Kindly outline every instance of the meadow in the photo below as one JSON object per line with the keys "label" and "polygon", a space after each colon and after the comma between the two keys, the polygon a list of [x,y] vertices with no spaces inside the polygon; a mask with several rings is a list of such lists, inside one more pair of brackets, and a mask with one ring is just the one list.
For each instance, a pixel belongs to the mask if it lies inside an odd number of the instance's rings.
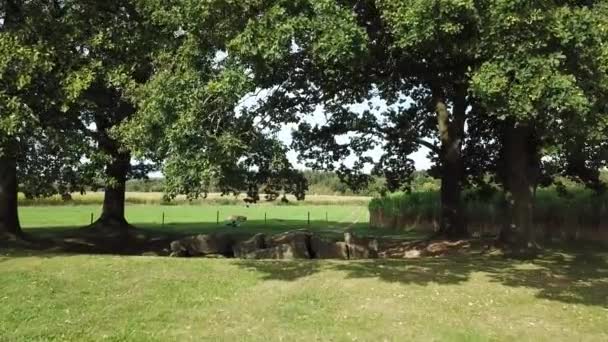
{"label": "meadow", "polygon": [[[0,246],[0,341],[312,341],[402,341],[406,340],[493,341],[608,341],[608,252],[595,248],[548,249],[536,260],[514,260],[491,254],[472,254],[446,257],[397,260],[338,261],[333,260],[263,261],[194,258],[190,259],[127,255],[68,254],[51,250],[30,250]],[[305,202],[294,205],[273,205],[266,203],[251,205],[190,204],[172,205],[150,204],[128,204],[127,211],[128,220],[139,228],[161,232],[198,233],[217,231],[263,232],[272,233],[305,227],[323,234],[340,235],[345,228],[354,228],[362,234],[416,238],[411,232],[369,228],[368,206],[348,203],[336,197],[333,205]],[[101,208],[98,204],[23,206],[20,213],[25,232],[39,236],[51,236],[89,224],[91,212],[96,216]],[[218,210],[222,221],[228,215],[246,215],[249,221],[237,229],[216,223]]]}

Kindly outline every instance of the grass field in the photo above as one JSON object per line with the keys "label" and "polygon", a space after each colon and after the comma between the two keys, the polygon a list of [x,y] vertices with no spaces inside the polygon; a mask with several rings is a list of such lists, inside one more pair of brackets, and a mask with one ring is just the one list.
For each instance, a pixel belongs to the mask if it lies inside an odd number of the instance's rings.
{"label": "grass field", "polygon": [[[173,206],[151,205],[127,205],[126,214],[128,221],[139,228],[168,233],[189,233],[194,234],[218,231],[235,231],[254,234],[259,232],[274,233],[303,228],[333,234],[341,234],[347,227],[364,234],[381,235],[406,235],[412,233],[387,230],[371,230],[368,225],[369,215],[367,207],[356,205],[323,206],[318,205],[278,206],[259,206],[253,205],[249,207],[242,205],[185,205]],[[69,206],[32,206],[20,208],[20,216],[23,230],[27,233],[50,235],[88,225],[92,217],[97,218],[101,209],[98,205]],[[225,219],[231,215],[242,215],[247,217],[247,222],[236,228],[226,226]],[[218,211],[220,220],[217,224]],[[165,224],[162,223],[164,213]],[[310,226],[308,218],[310,212]]]}
{"label": "grass field", "polygon": [[[350,205],[331,206],[313,205],[283,206],[260,206],[252,205],[248,208],[244,205],[187,205],[173,206],[151,205],[126,205],[126,219],[136,225],[157,225],[162,223],[163,212],[165,216],[165,222],[169,227],[192,224],[216,225],[218,211],[221,224],[229,215],[245,215],[249,222],[245,225],[254,226],[264,225],[265,215],[268,225],[280,225],[283,221],[290,222],[295,221],[306,226],[308,219],[308,213],[310,213],[310,221],[318,225],[325,225],[326,221],[341,223],[367,223],[369,219],[367,207]],[[47,206],[25,207],[20,208],[20,216],[23,227],[76,226],[90,224],[90,215],[93,214],[95,218],[100,214],[101,209],[100,205],[81,205],[77,206]]]}
{"label": "grass field", "polygon": [[[520,261],[485,255],[396,260],[344,261],[249,261],[229,259],[189,259],[131,256],[69,254],[4,248],[0,244],[0,341],[380,341],[608,341],[608,252],[596,249],[550,250],[535,261]],[[248,215],[248,222],[237,230],[248,232],[275,232],[308,227],[308,212],[311,216],[311,230],[338,235],[348,226],[367,234],[404,236],[411,233],[369,229],[367,207],[359,205],[305,205],[292,206],[256,205],[248,208],[243,205],[128,205],[128,220],[142,229],[194,233],[235,229],[216,224],[217,210],[221,219],[231,214]],[[26,232],[36,235],[49,235],[88,224],[91,212],[98,214],[100,205],[22,207],[19,212]],[[160,225],[164,211],[166,224]]]}
{"label": "grass field", "polygon": [[27,255],[15,253],[0,257],[0,341],[270,341],[493,341],[608,341],[608,270],[606,254],[590,256],[551,253],[535,262],[519,262],[500,258],[474,257],[396,261],[339,262],[335,261],[252,261],[73,255]]}

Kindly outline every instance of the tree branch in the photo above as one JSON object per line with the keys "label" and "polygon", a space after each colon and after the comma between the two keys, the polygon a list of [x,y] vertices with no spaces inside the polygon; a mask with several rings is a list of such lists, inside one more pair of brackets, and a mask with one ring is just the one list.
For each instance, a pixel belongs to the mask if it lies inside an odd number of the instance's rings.
{"label": "tree branch", "polygon": [[420,138],[415,141],[420,145],[426,147],[432,151],[436,153],[440,153],[440,149],[435,145],[423,139]]}

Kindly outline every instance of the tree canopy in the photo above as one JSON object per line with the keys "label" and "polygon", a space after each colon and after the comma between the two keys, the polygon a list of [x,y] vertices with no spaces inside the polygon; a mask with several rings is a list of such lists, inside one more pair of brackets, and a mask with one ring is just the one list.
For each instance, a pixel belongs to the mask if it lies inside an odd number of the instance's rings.
{"label": "tree canopy", "polygon": [[[238,48],[238,52],[251,67],[260,82],[283,90],[271,102],[296,103],[301,122],[294,146],[312,167],[332,170],[336,167],[343,179],[354,187],[370,178],[362,172],[365,164],[374,164],[374,171],[385,174],[390,188],[397,189],[408,182],[413,168],[408,156],[422,146],[428,147],[436,157],[437,174],[442,180],[442,231],[450,237],[467,234],[459,196],[467,177],[480,175],[466,157],[495,159],[494,172],[502,177],[500,181],[512,195],[508,201],[513,204],[513,217],[521,216],[516,226],[530,224],[531,188],[536,185],[538,171],[541,155],[572,154],[572,147],[561,146],[570,140],[591,141],[580,136],[603,130],[603,124],[586,131],[590,122],[603,122],[605,114],[605,2],[520,1],[340,1],[284,3],[279,1],[259,20],[251,24],[241,35],[239,42],[255,41],[263,49]],[[327,119],[323,124],[310,125],[303,117],[313,113],[321,105]],[[382,144],[385,156],[374,161],[365,153]],[[601,147],[594,147],[591,158],[597,171]],[[374,108],[374,102],[364,103],[376,97],[386,101],[385,109]],[[356,156],[356,161],[350,168],[341,161]],[[340,140],[341,135],[350,137],[346,143]],[[314,18],[323,18],[323,23],[316,22]],[[353,110],[363,104],[364,110]]]}
{"label": "tree canopy", "polygon": [[[306,178],[287,159],[289,148],[298,152],[300,160],[312,169],[334,171],[353,190],[361,189],[379,176],[385,178],[386,191],[409,190],[415,169],[411,154],[425,147],[435,164],[430,173],[441,180],[441,235],[456,238],[468,235],[461,191],[468,186],[484,190],[502,188],[508,213],[502,234],[505,242],[529,247],[536,244],[530,230],[535,187],[552,183],[559,176],[569,176],[600,192],[605,188],[598,175],[607,162],[608,56],[608,1],[598,1],[348,0],[282,0],[142,1],[8,1],[3,1],[0,43],[0,172],[5,183],[0,190],[0,231],[18,232],[16,193],[19,184],[28,196],[42,196],[82,189],[84,185],[104,187],[106,198],[98,226],[129,227],[124,217],[125,180],[145,176],[155,166],[163,171],[168,198],[185,193],[189,198],[204,197],[212,186],[227,194],[246,190],[250,201],[257,201],[263,192],[270,200],[288,192],[303,200],[307,187]],[[285,146],[277,134],[287,125],[295,126],[292,146]]]}

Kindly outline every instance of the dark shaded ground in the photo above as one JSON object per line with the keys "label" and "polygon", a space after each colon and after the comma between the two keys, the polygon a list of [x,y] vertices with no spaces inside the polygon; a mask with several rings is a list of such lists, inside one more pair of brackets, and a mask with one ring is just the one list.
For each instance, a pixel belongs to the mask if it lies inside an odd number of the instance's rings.
{"label": "dark shaded ground", "polygon": [[359,235],[379,237],[390,239],[411,240],[425,238],[424,234],[416,232],[400,232],[384,229],[378,230],[369,228],[368,223],[348,224],[341,222],[311,221],[310,226],[306,220],[282,220],[268,224],[260,221],[250,221],[239,227],[231,227],[224,224],[206,223],[173,223],[164,225],[156,224],[132,224],[138,228],[109,233],[105,231],[101,232],[80,227],[29,228],[25,230],[27,241],[0,241],[0,250],[25,250],[44,251],[60,253],[81,253],[131,255],[140,255],[144,253],[155,253],[161,255],[167,255],[170,242],[190,235],[216,233],[220,232],[233,234],[239,240],[244,240],[258,233],[275,234],[297,229],[308,229],[325,238],[332,240],[339,240],[343,238],[344,229],[349,228]]}

